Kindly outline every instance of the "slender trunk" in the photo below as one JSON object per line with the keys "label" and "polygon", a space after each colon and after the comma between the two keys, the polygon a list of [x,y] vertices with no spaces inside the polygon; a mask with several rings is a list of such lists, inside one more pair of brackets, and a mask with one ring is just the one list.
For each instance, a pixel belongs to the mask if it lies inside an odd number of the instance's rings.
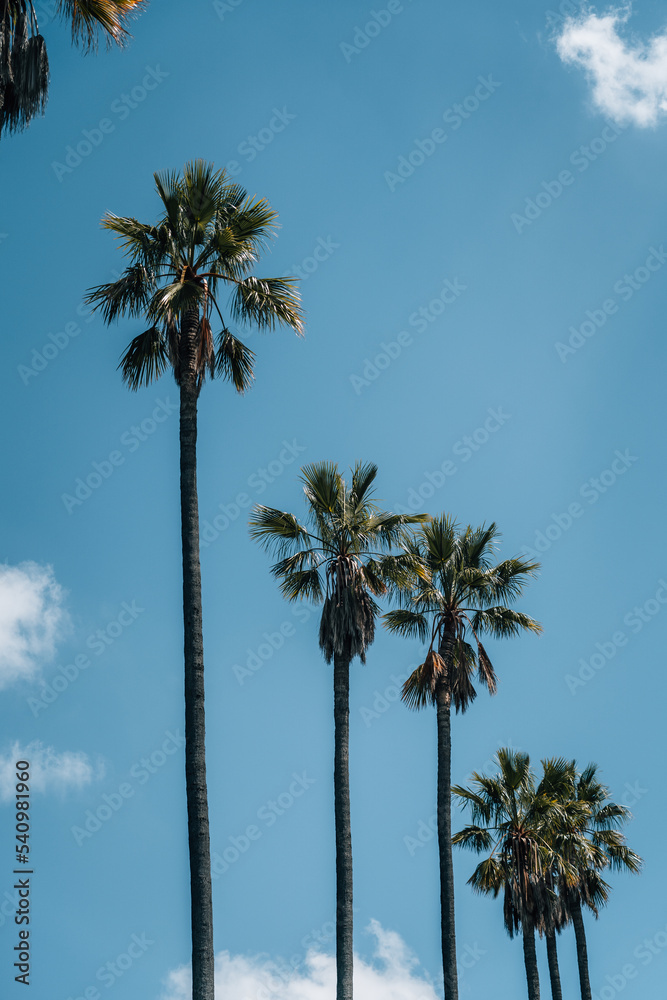
{"label": "slender trunk", "polygon": [[529,1000],[540,1000],[540,994],[539,977],[536,952],[534,930],[532,924],[528,921],[524,921],[522,929],[524,958],[527,981]]}
{"label": "slender trunk", "polygon": [[585,930],[580,902],[577,898],[572,903],[570,907],[575,933],[579,974],[581,996],[582,1000],[592,1000],[589,975],[587,949]]}
{"label": "slender trunk", "polygon": [[555,931],[549,929],[546,933],[546,938],[548,962],[551,986],[552,1000],[563,1000],[559,969],[556,936]]}
{"label": "slender trunk", "polygon": [[334,655],[334,712],[335,734],[334,786],[336,859],[336,957],[337,977],[336,1000],[352,1000],[353,992],[353,890],[349,774],[349,677],[350,655]]}
{"label": "slender trunk", "polygon": [[439,683],[436,693],[438,742],[437,747],[438,758],[437,779],[437,813],[440,872],[441,934],[445,1000],[458,1000],[458,984],[456,956],[453,862],[451,832],[451,697],[445,683]]}
{"label": "slender trunk", "polygon": [[184,320],[182,328],[180,404],[180,463],[185,679],[185,754],[191,894],[193,1000],[214,1000],[214,967],[210,849],[205,754],[204,674],[198,505],[196,471],[197,409],[198,390],[193,371],[194,358],[193,354],[195,323],[191,315]]}

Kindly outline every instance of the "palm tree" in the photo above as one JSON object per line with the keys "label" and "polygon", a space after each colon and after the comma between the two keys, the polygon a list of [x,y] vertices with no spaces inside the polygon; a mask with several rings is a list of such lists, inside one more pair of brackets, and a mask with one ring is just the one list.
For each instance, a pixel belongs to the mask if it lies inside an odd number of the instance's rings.
{"label": "palm tree", "polygon": [[[564,904],[562,895],[558,891],[558,886],[566,884],[561,863],[561,856],[557,848],[560,834],[567,822],[578,821],[581,817],[583,807],[578,806],[574,799],[575,764],[571,762],[566,780],[555,791],[556,797],[560,796],[562,809],[555,808],[550,815],[551,827],[543,823],[540,832],[543,839],[552,851],[551,864],[544,869],[541,876],[543,887],[540,896],[544,904],[540,911],[536,915],[535,928],[541,936],[545,936],[552,1000],[563,1000],[556,936],[561,933],[569,920]],[[542,786],[550,790],[549,780],[552,769],[551,762],[543,762]],[[572,870],[567,869],[571,880]]]}
{"label": "palm tree", "polygon": [[[608,901],[610,887],[602,877],[601,872],[608,868],[638,873],[643,863],[641,858],[627,847],[620,826],[632,817],[629,809],[610,800],[610,790],[599,778],[597,765],[591,762],[573,781],[572,801],[579,808],[565,828],[556,829],[552,837],[552,846],[568,863],[574,874],[569,880],[561,875],[558,881],[559,894],[566,921],[572,921],[575,933],[581,996],[583,1000],[592,1000],[588,964],[588,957],[582,905],[587,907],[597,918],[599,908]],[[577,764],[573,761],[571,765],[574,773]]]}
{"label": "palm tree", "polygon": [[[545,936],[552,1000],[563,1000],[562,988],[559,966],[556,935],[562,931],[568,919],[563,906],[562,898],[557,892],[559,858],[556,854],[554,865],[543,876],[546,890],[541,893],[541,897],[545,902],[545,907],[540,913],[536,928],[539,934]],[[549,835],[543,834],[547,840]]]}
{"label": "palm tree", "polygon": [[[204,678],[198,504],[196,473],[197,401],[206,376],[230,379],[239,393],[248,389],[253,378],[253,354],[229,329],[221,308],[234,320],[270,330],[278,323],[302,333],[302,318],[294,278],[259,279],[248,274],[273,231],[277,215],[265,200],[250,200],[242,188],[228,181],[224,171],[214,172],[212,165],[199,160],[186,164],[183,173],[154,174],[155,186],[165,210],[154,226],[107,213],[101,224],[117,234],[130,264],[116,281],[93,288],[86,297],[108,325],[122,317],[145,318],[150,327],[131,341],[120,361],[123,379],[132,391],[150,383],[170,368],[180,389],[180,476],[185,670],[186,782],[191,883],[193,1000],[211,1000],[214,994],[211,881],[205,752]],[[210,318],[214,308],[222,327],[214,340]],[[219,298],[223,290],[230,292],[226,308]]]}
{"label": "palm tree", "polygon": [[[383,618],[390,631],[431,641],[425,660],[404,683],[403,699],[409,707],[417,709],[433,704],[437,711],[438,753],[437,804],[440,871],[441,925],[445,1000],[458,1000],[455,930],[453,869],[451,837],[451,706],[464,713],[477,695],[471,679],[475,673],[492,695],[496,689],[496,674],[478,635],[485,633],[499,639],[516,635],[522,630],[541,632],[541,626],[526,615],[508,607],[504,604],[520,596],[529,576],[534,574],[539,565],[515,558],[493,565],[492,559],[498,534],[496,524],[460,530],[452,518],[444,515],[424,524],[406,550],[418,567],[402,600],[404,606],[389,612]],[[475,649],[467,640],[468,631],[473,635]]]}
{"label": "palm tree", "polygon": [[[0,0],[0,131],[15,132],[26,128],[35,115],[43,113],[48,95],[49,69],[45,41],[39,31],[33,0]],[[145,5],[145,0],[56,0],[57,14],[71,22],[72,41],[89,51],[96,48],[100,38],[104,38],[107,44],[123,45],[130,36],[126,26],[131,16],[138,14]]]}
{"label": "palm tree", "polygon": [[453,792],[463,807],[470,807],[472,823],[454,835],[452,842],[480,853],[490,851],[489,857],[480,863],[468,881],[475,891],[496,897],[502,892],[504,924],[511,938],[521,929],[529,1000],[539,1000],[540,991],[534,932],[549,923],[553,900],[549,874],[555,870],[565,878],[571,877],[571,872],[553,851],[545,832],[554,828],[562,819],[563,803],[571,801],[572,774],[570,762],[560,759],[543,761],[544,774],[537,787],[528,754],[502,748],[497,755],[499,773],[491,778],[473,772],[473,790],[455,786]]}
{"label": "palm tree", "polygon": [[336,930],[337,1000],[353,1000],[353,896],[349,776],[349,669],[355,655],[365,664],[366,652],[373,641],[379,608],[374,598],[384,595],[396,585],[405,585],[409,557],[392,557],[388,551],[404,542],[405,525],[425,520],[428,515],[399,515],[382,511],[374,501],[372,489],[377,472],[376,465],[356,463],[349,485],[333,462],[323,462],[304,466],[301,477],[307,506],[307,519],[304,525],[293,514],[257,504],[250,519],[251,536],[279,558],[271,570],[280,582],[281,595],[290,601],[306,599],[323,605],[318,640],[326,662],[334,664],[334,800],[336,856]]}
{"label": "palm tree", "polygon": [[545,928],[545,933],[547,949],[548,964],[550,979],[552,996],[552,1000],[563,1000],[562,988],[559,967],[556,938],[556,928],[552,925]]}

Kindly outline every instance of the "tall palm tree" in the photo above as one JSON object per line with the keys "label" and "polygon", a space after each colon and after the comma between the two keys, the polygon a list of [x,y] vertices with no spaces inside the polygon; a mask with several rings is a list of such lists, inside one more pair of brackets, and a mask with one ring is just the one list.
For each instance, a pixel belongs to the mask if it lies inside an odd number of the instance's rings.
{"label": "tall palm tree", "polygon": [[545,832],[555,827],[562,817],[562,803],[570,801],[572,774],[569,762],[558,759],[543,762],[544,774],[537,786],[528,754],[502,748],[497,755],[499,773],[491,778],[474,772],[472,779],[473,790],[456,785],[452,790],[462,806],[470,808],[472,823],[454,835],[453,842],[478,853],[490,851],[489,857],[480,863],[468,881],[475,891],[496,897],[502,892],[504,924],[511,938],[521,930],[529,1000],[539,1000],[540,990],[534,933],[549,920],[553,893],[549,884],[549,873],[555,869],[567,879],[572,874],[554,853]]}
{"label": "tall palm tree", "polygon": [[[567,924],[568,918],[565,912],[561,896],[557,892],[559,858],[555,855],[555,864],[543,874],[544,890],[540,895],[545,904],[538,916],[536,928],[540,936],[545,936],[552,1000],[563,1000],[557,945],[557,936]],[[544,833],[545,839],[549,840],[548,834]]]}
{"label": "tall palm tree", "polygon": [[[543,822],[540,831],[541,837],[551,850],[551,863],[545,867],[540,878],[542,885],[540,895],[543,905],[535,915],[535,928],[541,936],[545,936],[552,1000],[563,1000],[557,945],[557,938],[569,921],[562,895],[557,888],[568,883],[564,876],[558,844],[561,832],[565,827],[580,820],[586,807],[576,805],[574,798],[575,764],[571,761],[568,773],[555,791],[561,808],[553,808],[548,817],[550,824]],[[552,791],[549,781],[553,763],[543,761],[542,787]],[[574,873],[567,868],[568,875],[571,881]]]}
{"label": "tall palm tree", "polygon": [[[235,321],[268,330],[280,323],[301,334],[302,319],[295,282],[292,278],[260,279],[249,274],[274,228],[277,215],[265,200],[250,200],[242,188],[228,181],[224,171],[214,172],[213,165],[198,159],[185,165],[182,176],[172,171],[153,175],[164,212],[154,225],[107,213],[101,224],[119,237],[129,265],[116,281],[93,288],[86,297],[109,325],[121,317],[144,318],[151,325],[131,341],[120,361],[123,379],[132,391],[150,383],[170,368],[180,390],[180,475],[185,673],[185,749],[191,889],[193,1000],[210,1000],[214,996],[211,879],[205,757],[204,680],[198,502],[196,478],[197,400],[206,376],[230,379],[239,393],[249,388],[252,380],[254,355],[229,329],[222,310]],[[214,309],[221,329],[214,339],[211,322]],[[225,304],[220,297],[225,290],[229,295]]]}
{"label": "tall palm tree", "polygon": [[556,927],[550,925],[545,928],[545,932],[547,950],[548,966],[550,978],[552,996],[552,1000],[563,1000],[562,986],[560,976],[557,948],[556,935]]}
{"label": "tall palm tree", "polygon": [[580,773],[576,773],[576,762],[571,763],[573,774],[572,802],[579,807],[569,822],[556,828],[552,834],[552,846],[568,864],[573,874],[571,878],[559,877],[558,884],[560,903],[566,919],[572,922],[575,934],[581,995],[582,1000],[592,1000],[588,964],[588,956],[582,906],[590,910],[597,918],[599,907],[607,904],[610,888],[600,873],[607,869],[639,873],[643,862],[639,856],[627,847],[620,827],[632,817],[629,809],[612,801],[609,788],[600,780],[598,765],[591,763]]}
{"label": "tall palm tree", "polygon": [[326,662],[334,664],[334,800],[336,856],[336,930],[337,1000],[353,1000],[353,891],[349,775],[349,674],[351,661],[357,655],[364,664],[367,650],[373,641],[379,608],[374,598],[384,595],[395,585],[406,585],[409,556],[392,557],[389,550],[405,541],[404,526],[425,520],[428,515],[399,515],[383,511],[376,504],[372,490],[377,471],[376,465],[356,463],[349,485],[334,462],[323,462],[304,466],[301,477],[307,506],[307,517],[304,525],[293,514],[260,505],[255,507],[250,520],[251,536],[279,558],[271,570],[280,582],[281,594],[289,601],[306,599],[323,605],[318,640]]}
{"label": "tall palm tree", "polygon": [[[39,31],[33,0],[0,0],[0,132],[14,132],[26,128],[35,115],[43,113],[48,95],[49,69],[45,41]],[[72,41],[89,51],[95,48],[102,37],[108,45],[114,43],[122,46],[129,37],[127,26],[128,20],[146,5],[146,0],[56,0],[57,14],[71,22]]]}
{"label": "tall palm tree", "polygon": [[[514,636],[523,630],[541,632],[541,626],[531,618],[504,605],[520,596],[529,577],[535,573],[539,564],[514,558],[492,565],[498,532],[495,524],[460,530],[452,518],[445,514],[422,525],[406,551],[418,567],[402,600],[403,607],[391,611],[383,617],[390,631],[431,641],[425,660],[404,683],[403,699],[409,707],[419,709],[429,705],[436,706],[438,741],[437,805],[440,869],[441,930],[445,1000],[458,1000],[455,929],[453,867],[451,837],[451,706],[464,713],[477,695],[471,679],[476,674],[492,695],[496,689],[496,674],[479,637],[482,633],[497,638]],[[475,648],[466,640],[469,632],[475,643]]]}

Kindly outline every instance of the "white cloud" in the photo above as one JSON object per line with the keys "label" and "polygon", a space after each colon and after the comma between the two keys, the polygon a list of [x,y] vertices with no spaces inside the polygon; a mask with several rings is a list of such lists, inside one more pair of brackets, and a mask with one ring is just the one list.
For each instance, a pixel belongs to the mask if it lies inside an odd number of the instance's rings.
{"label": "white cloud", "polygon": [[619,124],[634,124],[641,127],[655,126],[667,112],[667,29],[652,36],[648,41],[632,43],[619,36],[619,26],[626,23],[631,13],[630,4],[601,15],[588,12],[567,19],[557,42],[557,50],[563,62],[575,65],[584,69],[592,85],[592,96],[595,107]]}
{"label": "white cloud", "polygon": [[0,690],[18,680],[32,680],[39,674],[42,663],[51,659],[55,652],[56,644],[69,624],[69,617],[63,606],[65,593],[55,579],[52,568],[32,562],[25,562],[15,566],[0,564]]}
{"label": "white cloud", "polygon": [[[226,951],[216,955],[215,993],[230,1000],[332,1000],[336,991],[335,957],[310,950],[306,956],[303,970],[288,973],[286,968],[263,956],[232,956]],[[355,993],[366,1000],[437,1000],[437,995],[429,979],[419,973],[419,961],[397,933],[385,930],[373,919],[368,929],[375,938],[374,963],[367,963],[355,956],[354,979]],[[162,1000],[188,1000],[191,996],[191,976],[189,967],[182,967],[169,973]]]}
{"label": "white cloud", "polygon": [[100,763],[94,768],[86,754],[79,751],[65,751],[59,754],[51,747],[46,747],[37,740],[25,746],[15,743],[6,754],[0,754],[0,800],[6,801],[14,796],[16,780],[16,761],[28,761],[30,765],[30,793],[55,791],[62,793],[72,788],[79,789],[102,777],[104,770]]}

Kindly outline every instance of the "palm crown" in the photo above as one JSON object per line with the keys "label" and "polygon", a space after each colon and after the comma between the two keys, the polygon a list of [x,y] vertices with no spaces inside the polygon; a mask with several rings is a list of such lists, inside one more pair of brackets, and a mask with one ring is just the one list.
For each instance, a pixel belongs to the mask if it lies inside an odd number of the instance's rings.
{"label": "palm crown", "polygon": [[[182,175],[175,172],[156,173],[153,180],[165,211],[154,226],[107,212],[102,225],[117,234],[130,263],[116,281],[93,288],[86,298],[109,324],[122,316],[145,316],[152,325],[132,340],[119,364],[125,381],[133,390],[159,376],[171,365],[178,385],[185,379],[200,386],[207,375],[229,378],[239,392],[245,391],[252,383],[254,354],[230,330],[218,297],[223,290],[228,292],[226,307],[231,320],[243,324],[252,323],[261,329],[271,329],[281,323],[302,334],[303,322],[295,279],[287,277],[260,279],[249,274],[274,231],[277,214],[264,199],[250,199],[244,189],[228,180],[224,170],[216,172],[211,164],[198,159],[185,165]],[[213,334],[211,319],[221,327],[215,338]]]}
{"label": "palm crown", "polygon": [[[515,558],[493,565],[492,559],[498,532],[495,524],[473,528],[469,526],[461,531],[451,517],[444,515],[422,525],[406,548],[406,553],[418,569],[412,576],[411,585],[402,598],[403,607],[391,611],[383,617],[390,631],[430,642],[425,662],[416,669],[404,684],[404,699],[410,707],[419,708],[435,702],[437,685],[444,684],[457,711],[464,711],[477,694],[471,681],[475,671],[492,694],[496,689],[496,674],[479,637],[483,632],[497,638],[513,636],[524,630],[541,632],[541,625],[528,616],[499,603],[513,600],[521,594],[529,576],[534,574],[539,565]],[[467,640],[469,630],[477,644],[475,650]]]}
{"label": "palm crown", "polygon": [[[0,0],[0,129],[12,132],[24,128],[35,115],[43,112],[48,95],[49,69],[45,42],[39,31],[33,0]],[[57,14],[71,22],[72,41],[87,50],[95,49],[100,38],[104,38],[108,45],[112,43],[122,45],[129,36],[127,24],[130,17],[140,12],[145,5],[144,0],[58,0],[55,4]]]}
{"label": "palm crown", "polygon": [[[597,916],[599,906],[606,904],[609,896],[609,887],[600,874],[606,869],[636,873],[641,869],[642,859],[627,846],[620,828],[632,816],[628,808],[611,801],[609,788],[600,780],[597,765],[591,762],[573,781],[572,800],[579,808],[565,827],[555,831],[552,840],[553,847],[569,864],[574,873],[572,878],[559,880],[559,889],[566,916],[575,900],[585,905]],[[575,761],[571,765],[574,773]]]}
{"label": "palm crown", "polygon": [[305,526],[291,513],[258,505],[250,519],[251,535],[279,557],[271,572],[279,579],[282,595],[289,600],[306,599],[323,605],[320,632],[320,645],[328,663],[337,654],[360,657],[365,663],[365,652],[373,640],[378,609],[374,597],[386,594],[389,589],[406,582],[410,558],[405,554],[396,557],[389,554],[390,548],[406,543],[405,526],[428,519],[426,515],[400,515],[382,511],[373,499],[372,487],[377,473],[376,465],[356,463],[349,485],[334,462],[323,462],[304,466],[301,477],[308,510]]}
{"label": "palm crown", "polygon": [[586,806],[577,806],[572,797],[574,771],[572,763],[560,758],[542,761],[543,775],[538,785],[535,780],[528,754],[501,748],[497,755],[499,773],[493,777],[472,773],[472,790],[455,785],[452,790],[462,806],[470,808],[472,823],[453,836],[452,842],[476,852],[491,851],[490,856],[478,865],[469,882],[475,891],[496,896],[503,892],[505,925],[510,937],[528,921],[531,926],[539,928],[560,923],[554,917],[554,876],[559,877],[564,884],[573,882],[575,875],[572,865],[555,850],[553,831],[581,823],[587,812]]}

